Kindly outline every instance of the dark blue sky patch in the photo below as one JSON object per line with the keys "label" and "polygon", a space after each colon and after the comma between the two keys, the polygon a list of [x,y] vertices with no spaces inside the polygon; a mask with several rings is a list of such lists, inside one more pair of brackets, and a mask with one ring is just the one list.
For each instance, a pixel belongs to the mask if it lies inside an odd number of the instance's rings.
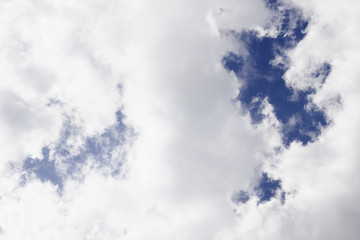
{"label": "dark blue sky patch", "polygon": [[[281,181],[279,180],[270,179],[266,173],[262,173],[262,175],[258,185],[254,188],[255,192],[259,199],[259,204],[264,202],[269,201],[276,196],[277,192],[281,190]],[[285,197],[284,200],[285,202]]]}
{"label": "dark blue sky patch", "polygon": [[282,189],[280,180],[270,178],[267,173],[263,172],[258,180],[256,185],[251,192],[251,195],[249,192],[243,191],[234,192],[231,199],[234,203],[238,204],[242,204],[248,202],[251,198],[255,196],[259,199],[257,205],[267,202],[276,197],[277,197],[281,198],[278,200],[282,203],[280,204],[285,204],[286,198],[286,194]]}
{"label": "dark blue sky patch", "polygon": [[[278,28],[279,32],[276,37],[270,36],[264,36],[260,37],[258,32],[254,31],[244,31],[239,33],[231,32],[247,50],[247,54],[243,55],[237,55],[234,53],[228,53],[223,59],[223,63],[225,68],[236,73],[239,78],[243,80],[243,85],[237,98],[241,102],[243,107],[248,111],[254,124],[261,122],[265,117],[262,113],[263,102],[265,99],[273,106],[276,117],[282,124],[281,130],[284,144],[287,146],[293,141],[299,141],[305,145],[315,139],[321,133],[321,129],[327,125],[327,121],[324,113],[320,109],[315,107],[310,108],[306,106],[311,105],[311,95],[316,92],[316,88],[311,88],[301,91],[295,91],[291,88],[287,87],[283,77],[288,68],[288,62],[290,61],[286,55],[286,51],[295,47],[305,36],[306,29],[308,25],[308,21],[302,17],[301,11],[295,8],[279,10],[282,3],[279,1],[266,1],[268,7],[277,13],[274,18],[280,21]],[[324,83],[331,70],[330,64],[325,63],[311,75],[314,78],[320,79],[320,84]],[[276,59],[283,59],[277,62]]]}

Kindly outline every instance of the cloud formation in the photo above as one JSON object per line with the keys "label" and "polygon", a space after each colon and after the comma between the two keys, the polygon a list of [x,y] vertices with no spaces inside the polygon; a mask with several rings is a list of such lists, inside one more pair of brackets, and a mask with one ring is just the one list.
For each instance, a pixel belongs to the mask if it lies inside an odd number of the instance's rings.
{"label": "cloud formation", "polygon": [[[259,0],[225,1],[101,0],[52,2],[40,0],[25,3],[21,0],[0,2],[0,59],[2,67],[0,71],[0,154],[0,238],[9,239],[222,239],[356,239],[359,234],[357,223],[360,215],[358,177],[359,165],[358,136],[360,114],[355,108],[359,102],[356,64],[358,56],[358,15],[350,0],[346,4],[335,1],[263,1]],[[273,59],[272,64],[286,64],[283,79],[286,87],[294,92],[316,89],[307,99],[320,109],[330,121],[328,126],[321,126],[321,134],[312,142],[283,142],[283,124],[271,101],[263,101],[260,108],[263,119],[255,124],[248,110],[236,98],[244,91],[244,78],[223,67],[223,60],[230,52],[243,57],[261,52],[248,52],[244,41],[234,38],[232,32],[253,31],[260,38],[277,38],[281,14],[269,5],[274,2],[288,9],[300,9],[309,22],[304,31],[304,38],[293,48],[283,48],[282,57]],[[324,62],[331,64],[330,75],[320,70]]]}

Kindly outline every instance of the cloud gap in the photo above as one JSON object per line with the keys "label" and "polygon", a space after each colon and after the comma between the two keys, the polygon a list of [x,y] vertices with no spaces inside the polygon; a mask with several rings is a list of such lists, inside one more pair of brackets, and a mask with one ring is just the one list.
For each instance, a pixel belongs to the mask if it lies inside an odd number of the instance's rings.
{"label": "cloud gap", "polygon": [[33,158],[29,157],[25,159],[23,166],[23,171],[24,169],[26,173],[22,175],[22,184],[25,184],[28,179],[28,174],[33,174],[43,182],[50,181],[53,185],[57,185],[61,190],[63,187],[63,182],[62,178],[58,172],[56,168],[56,166],[55,161],[50,159],[50,147],[46,146],[42,148],[42,158]]}
{"label": "cloud gap", "polygon": [[257,205],[262,204],[269,201],[274,198],[279,197],[280,197],[280,202],[285,205],[286,196],[286,192],[282,191],[281,180],[279,179],[274,179],[268,176],[267,172],[262,172],[262,173],[257,182],[257,183],[251,192],[243,191],[243,190],[233,193],[231,200],[235,203],[238,204],[243,204],[248,202],[251,198],[256,197],[258,200]]}
{"label": "cloud gap", "polygon": [[125,117],[120,110],[116,112],[117,123],[107,128],[100,134],[84,138],[83,143],[78,149],[69,142],[70,138],[81,136],[81,129],[72,124],[70,117],[67,118],[59,141],[53,146],[45,146],[42,150],[43,158],[33,158],[29,157],[25,159],[23,166],[23,171],[22,184],[26,184],[30,176],[34,176],[43,182],[48,181],[57,186],[62,190],[64,185],[64,181],[68,178],[77,178],[82,167],[88,163],[90,159],[96,164],[92,167],[99,168],[107,168],[109,174],[114,176],[120,174],[122,165],[125,158],[126,151],[115,152],[118,148],[128,142],[126,134],[134,135],[133,130],[122,121]]}
{"label": "cloud gap", "polygon": [[[268,173],[263,172],[258,185],[254,188],[255,193],[259,200],[258,204],[268,201],[275,197],[278,191],[281,191],[281,181],[270,178],[267,174]],[[284,196],[284,201],[285,199],[285,194]]]}
{"label": "cloud gap", "polygon": [[[295,8],[285,8],[280,1],[273,1],[267,0],[266,4],[275,14],[275,18],[279,19],[278,29],[278,33],[275,37],[270,35],[260,36],[259,31],[249,30],[243,31],[239,33],[232,32],[236,39],[244,45],[247,52],[247,55],[241,55],[230,52],[223,59],[223,64],[225,68],[236,73],[239,78],[243,81],[243,85],[240,90],[237,100],[241,102],[243,107],[248,111],[254,124],[260,123],[266,116],[262,113],[264,101],[267,101],[273,106],[275,115],[281,123],[281,131],[285,146],[289,146],[292,141],[299,141],[304,145],[315,140],[320,133],[322,128],[326,127],[328,123],[324,112],[317,107],[312,102],[312,97],[318,89],[314,86],[304,90],[296,90],[288,86],[283,77],[289,67],[290,61],[285,51],[292,49],[305,37],[307,28],[309,21],[303,17],[301,11]],[[331,71],[331,65],[325,62],[319,68],[315,70],[311,77],[320,79],[320,87],[325,81]]]}

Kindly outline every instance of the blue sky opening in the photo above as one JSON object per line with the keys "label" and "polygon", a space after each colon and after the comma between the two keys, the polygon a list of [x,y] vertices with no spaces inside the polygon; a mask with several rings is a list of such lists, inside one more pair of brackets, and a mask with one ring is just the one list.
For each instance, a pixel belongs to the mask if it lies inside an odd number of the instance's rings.
{"label": "blue sky opening", "polygon": [[[286,55],[286,51],[293,48],[305,37],[307,28],[309,21],[303,17],[300,10],[296,9],[291,9],[279,10],[280,1],[267,1],[267,6],[280,14],[281,24],[279,24],[279,32],[276,37],[268,36],[259,36],[258,31],[245,31],[238,33],[232,32],[239,42],[244,45],[247,52],[247,55],[240,55],[230,52],[223,59],[223,63],[225,68],[236,73],[239,78],[244,82],[237,99],[250,114],[253,124],[260,123],[265,117],[262,112],[263,106],[263,102],[265,99],[273,106],[275,115],[282,125],[281,130],[284,144],[287,146],[294,141],[299,141],[304,145],[314,140],[320,134],[323,127],[327,126],[328,122],[324,112],[311,103],[311,95],[316,94],[316,89],[311,87],[305,90],[295,90],[287,86],[283,77],[288,68],[288,62],[290,61]],[[321,78],[321,84],[323,84],[331,71],[331,65],[325,62],[311,76],[315,78]],[[284,60],[274,65],[275,58],[279,56]],[[309,109],[309,105],[314,106]]]}
{"label": "blue sky opening", "polygon": [[[259,199],[259,204],[270,200],[275,197],[278,191],[281,191],[281,181],[270,178],[267,174],[268,173],[262,173],[258,186],[254,187],[255,192]],[[285,202],[285,194],[283,195],[282,193],[282,201]]]}
{"label": "blue sky opening", "polygon": [[[51,160],[50,159],[50,155],[49,157],[50,150],[48,146],[42,148],[42,158],[33,158],[29,157],[24,161],[23,168],[28,173],[32,173],[43,182],[50,181],[53,185],[57,185],[61,190],[63,187],[63,182],[61,177],[57,171],[55,163],[55,161]],[[25,175],[22,181],[26,182],[27,178],[26,180]]]}
{"label": "blue sky opening", "polygon": [[[124,124],[123,120],[125,116],[119,110],[116,114],[117,123],[108,128],[101,134],[86,138],[83,146],[78,153],[74,155],[67,144],[67,140],[74,135],[80,134],[80,130],[75,126],[72,125],[70,119],[65,123],[59,142],[52,149],[48,146],[45,146],[42,150],[43,158],[33,158],[29,157],[24,160],[23,169],[25,173],[22,183],[26,183],[27,180],[25,176],[28,174],[33,174],[43,182],[48,181],[62,189],[66,178],[74,176],[86,162],[89,157],[95,160],[99,167],[107,166],[112,170],[111,175],[116,175],[120,173],[120,169],[122,165],[122,161],[111,161],[113,152],[117,147],[123,145],[126,141],[124,132],[130,129]],[[63,160],[62,164],[65,164],[66,168],[65,172],[58,171],[55,160],[56,157],[61,157]],[[53,150],[53,157],[50,156],[50,151]]]}

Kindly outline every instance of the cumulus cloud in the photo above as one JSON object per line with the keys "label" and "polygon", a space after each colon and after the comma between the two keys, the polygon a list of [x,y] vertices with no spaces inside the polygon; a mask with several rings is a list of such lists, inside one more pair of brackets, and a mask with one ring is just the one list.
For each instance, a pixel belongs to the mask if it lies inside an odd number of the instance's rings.
{"label": "cumulus cloud", "polygon": [[[286,50],[289,68],[284,77],[287,86],[299,91],[315,85],[317,90],[311,97],[311,101],[324,111],[332,123],[323,130],[317,141],[305,145],[295,142],[286,147],[281,140],[281,124],[274,113],[274,107],[267,100],[260,106],[264,119],[253,126],[250,115],[236,99],[244,82],[223,66],[223,58],[230,52],[246,56],[243,44],[230,35],[229,31],[257,30],[259,35],[276,36],[279,16],[263,1],[170,1],[156,0],[70,1],[52,2],[41,0],[26,3],[19,1],[1,2],[0,33],[1,88],[0,102],[1,160],[0,177],[0,236],[6,239],[287,239],[355,239],[358,234],[356,223],[360,211],[356,204],[359,194],[357,173],[359,169],[356,132],[360,114],[353,109],[357,104],[356,35],[356,14],[352,8],[333,2],[340,11],[333,15],[331,7],[323,9],[323,1],[285,2],[289,8],[300,7],[311,20],[305,38],[294,48]],[[264,172],[280,186],[267,201],[259,203],[258,183]],[[37,161],[50,165],[61,180],[61,186],[35,171]],[[328,77],[321,68],[324,61],[332,66]],[[242,193],[244,201],[234,202],[235,193]]]}

